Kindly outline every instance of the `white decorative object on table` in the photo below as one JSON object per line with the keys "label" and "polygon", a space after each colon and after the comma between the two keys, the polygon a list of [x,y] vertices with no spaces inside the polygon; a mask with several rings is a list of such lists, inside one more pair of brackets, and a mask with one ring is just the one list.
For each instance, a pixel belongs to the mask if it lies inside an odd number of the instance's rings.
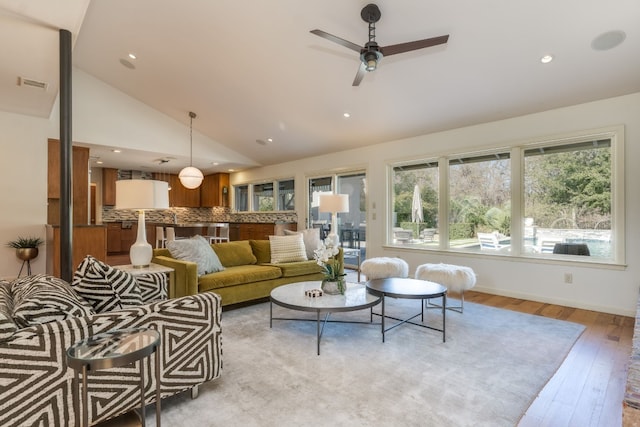
{"label": "white decorative object on table", "polygon": [[145,218],[145,210],[160,209],[169,209],[168,183],[163,181],[147,180],[118,180],[116,183],[116,202],[115,209],[122,210],[137,210],[139,213],[138,219],[137,240],[131,247],[130,252],[130,257],[133,267],[142,268],[149,266],[152,258],[153,252],[152,246],[147,242]]}
{"label": "white decorative object on table", "polygon": [[345,274],[341,273],[342,269],[342,262],[335,257],[339,252],[338,246],[334,245],[334,239],[328,237],[314,252],[314,257],[318,265],[322,266],[324,277],[322,284],[322,289],[324,293],[332,295],[335,294],[344,294],[346,289]]}

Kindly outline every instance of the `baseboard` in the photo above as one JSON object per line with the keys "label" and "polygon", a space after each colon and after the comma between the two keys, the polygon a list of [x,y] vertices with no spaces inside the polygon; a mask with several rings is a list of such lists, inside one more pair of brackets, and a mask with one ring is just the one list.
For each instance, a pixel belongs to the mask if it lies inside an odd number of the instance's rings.
{"label": "baseboard", "polygon": [[483,286],[476,286],[470,290],[484,293],[533,301],[552,304],[605,313],[636,318],[636,310],[624,310],[617,307],[604,306],[598,305],[582,304],[572,300],[568,300],[560,298],[551,298],[538,295],[516,292],[508,290],[482,287]]}

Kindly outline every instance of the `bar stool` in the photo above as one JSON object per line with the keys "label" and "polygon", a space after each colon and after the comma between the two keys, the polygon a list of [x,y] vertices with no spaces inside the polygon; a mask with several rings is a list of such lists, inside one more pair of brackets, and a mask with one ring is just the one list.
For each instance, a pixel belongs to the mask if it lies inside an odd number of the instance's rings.
{"label": "bar stool", "polygon": [[176,240],[175,229],[174,227],[166,227],[166,237],[165,242],[173,241]]}
{"label": "bar stool", "polygon": [[156,226],[156,248],[165,248],[166,246],[166,240],[165,236],[164,227],[160,226]]}

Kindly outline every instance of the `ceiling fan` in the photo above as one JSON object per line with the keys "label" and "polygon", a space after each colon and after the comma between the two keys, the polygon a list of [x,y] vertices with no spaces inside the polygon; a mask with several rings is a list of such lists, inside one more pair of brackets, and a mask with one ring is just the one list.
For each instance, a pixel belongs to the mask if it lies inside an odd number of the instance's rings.
{"label": "ceiling fan", "polygon": [[429,47],[447,43],[449,35],[445,35],[426,39],[392,45],[384,47],[378,45],[375,39],[375,24],[381,17],[381,13],[377,5],[373,4],[368,4],[362,9],[361,14],[362,19],[369,24],[369,41],[362,47],[356,44],[318,29],[312,30],[309,32],[353,50],[359,53],[361,63],[352,85],[358,87],[366,72],[371,72],[375,70],[383,56],[388,56]]}

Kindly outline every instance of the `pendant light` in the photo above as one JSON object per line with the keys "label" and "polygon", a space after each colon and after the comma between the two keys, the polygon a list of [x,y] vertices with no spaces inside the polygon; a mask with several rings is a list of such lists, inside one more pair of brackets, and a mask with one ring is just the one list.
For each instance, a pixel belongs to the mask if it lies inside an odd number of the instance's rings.
{"label": "pendant light", "polygon": [[193,147],[192,136],[192,123],[194,118],[196,118],[196,114],[193,112],[189,112],[190,122],[190,166],[185,168],[180,171],[179,176],[180,181],[182,185],[188,189],[194,189],[200,186],[204,178],[203,173],[198,169],[192,166],[192,151]]}

